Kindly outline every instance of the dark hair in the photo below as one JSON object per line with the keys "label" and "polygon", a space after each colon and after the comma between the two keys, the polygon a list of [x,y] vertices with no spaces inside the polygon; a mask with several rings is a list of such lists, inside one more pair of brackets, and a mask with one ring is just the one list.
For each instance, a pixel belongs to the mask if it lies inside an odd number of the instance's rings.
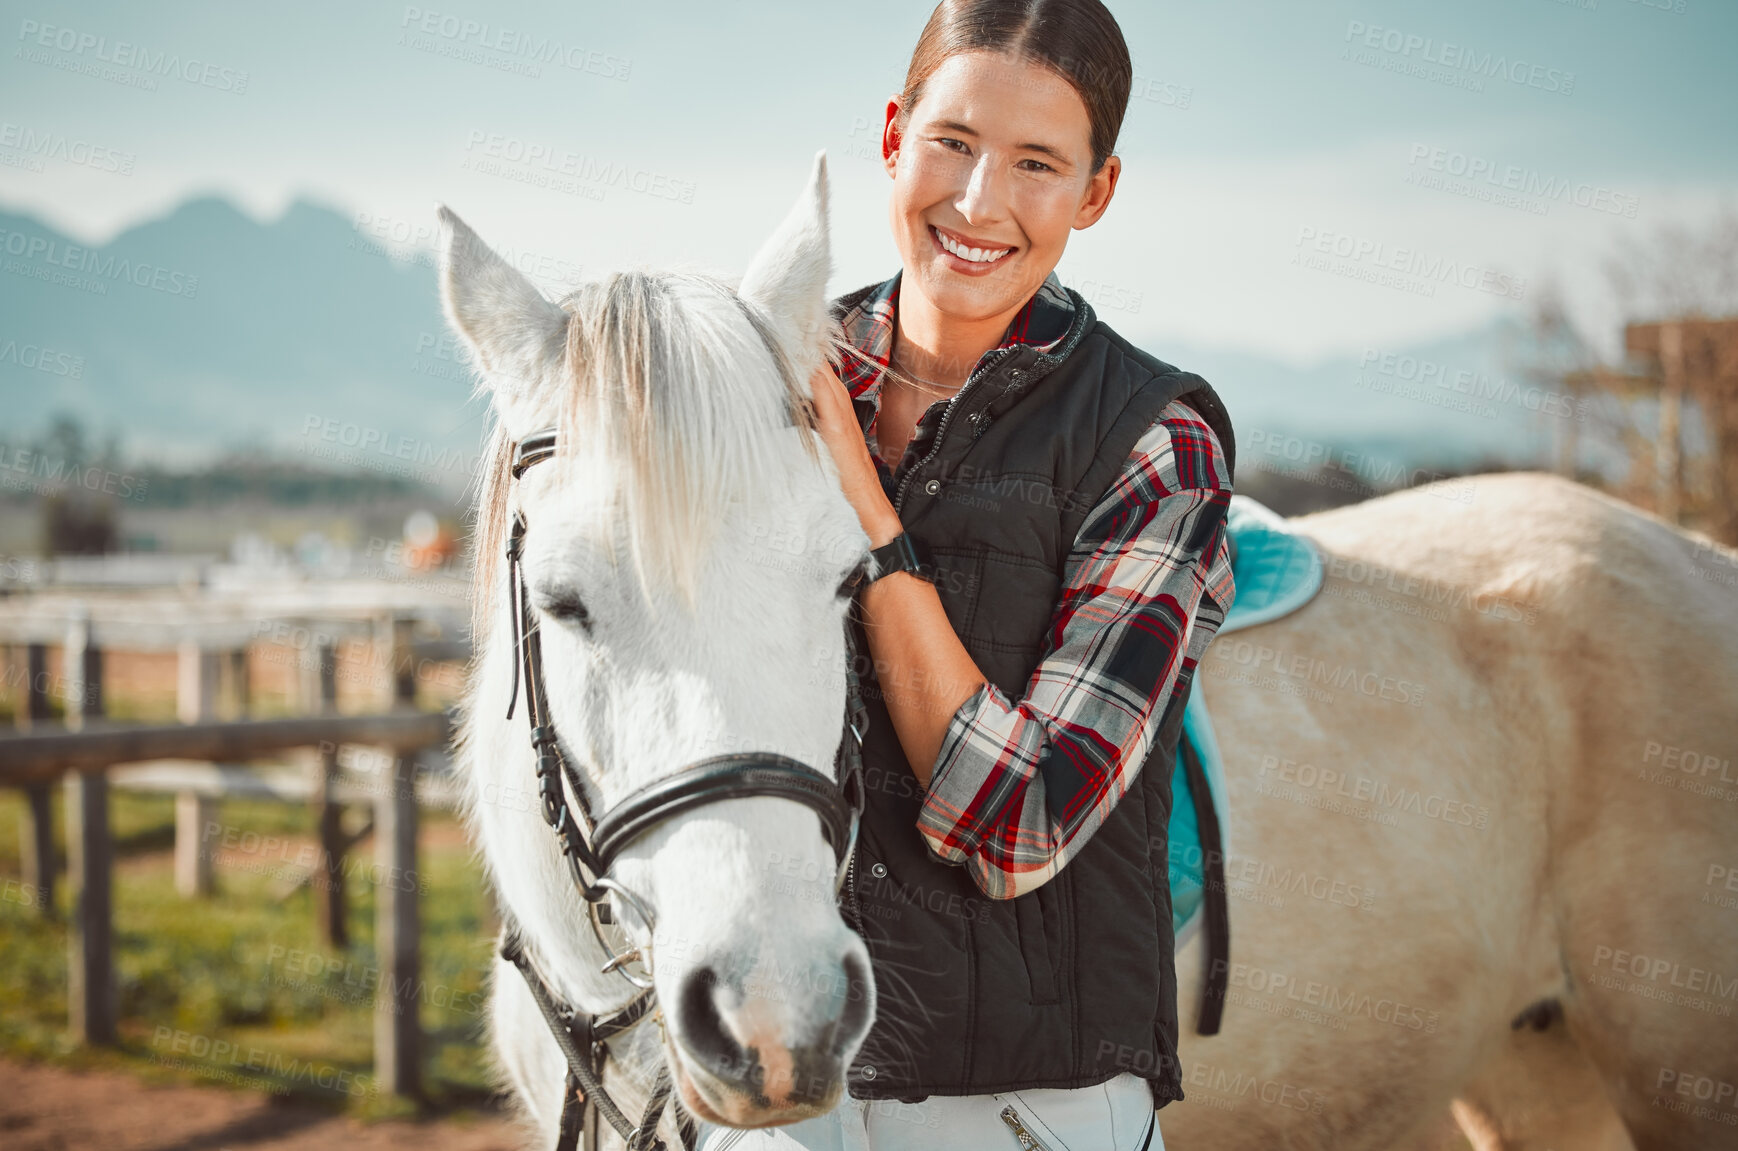
{"label": "dark hair", "polygon": [[1050,68],[1073,86],[1086,106],[1090,122],[1094,173],[1114,150],[1132,86],[1132,63],[1117,21],[1100,0],[944,0],[934,10],[917,42],[908,69],[898,122],[902,130],[930,75],[949,57],[965,51],[988,50],[1009,53]]}

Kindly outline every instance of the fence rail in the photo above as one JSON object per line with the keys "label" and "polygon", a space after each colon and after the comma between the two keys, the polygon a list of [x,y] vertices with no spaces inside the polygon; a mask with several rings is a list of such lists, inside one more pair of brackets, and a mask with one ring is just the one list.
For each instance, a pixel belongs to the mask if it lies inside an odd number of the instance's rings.
{"label": "fence rail", "polygon": [[122,764],[168,759],[222,762],[250,759],[277,751],[328,744],[358,744],[406,752],[442,744],[449,734],[450,720],[445,713],[413,712],[347,716],[320,716],[171,725],[123,724],[87,725],[81,729],[0,734],[0,786],[19,786],[54,780],[66,772],[102,772]]}

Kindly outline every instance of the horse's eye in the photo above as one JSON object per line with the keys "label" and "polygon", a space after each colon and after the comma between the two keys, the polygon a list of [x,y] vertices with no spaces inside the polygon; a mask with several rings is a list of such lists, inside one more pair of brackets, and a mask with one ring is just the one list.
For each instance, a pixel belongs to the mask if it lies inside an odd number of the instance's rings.
{"label": "horse's eye", "polygon": [[535,601],[539,612],[559,621],[590,629],[591,617],[580,595],[572,590],[562,590],[553,593],[538,595]]}
{"label": "horse's eye", "polygon": [[857,564],[844,578],[839,585],[836,593],[838,598],[845,599],[852,597],[861,586],[867,573],[868,562],[866,558]]}

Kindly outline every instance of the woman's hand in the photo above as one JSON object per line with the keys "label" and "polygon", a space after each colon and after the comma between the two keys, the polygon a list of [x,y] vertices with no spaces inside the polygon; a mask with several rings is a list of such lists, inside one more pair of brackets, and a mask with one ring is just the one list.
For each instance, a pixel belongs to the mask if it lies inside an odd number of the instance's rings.
{"label": "woman's hand", "polygon": [[857,420],[848,390],[824,361],[810,381],[819,434],[839,470],[842,489],[858,516],[872,547],[880,547],[894,539],[903,529],[897,515],[882,489],[877,471]]}
{"label": "woman's hand", "polygon": [[[861,612],[881,692],[895,730],[920,785],[927,786],[953,713],[982,687],[985,679],[953,630],[934,586],[911,573],[899,572],[874,582],[861,592]],[[904,529],[885,494],[846,389],[825,363],[810,380],[819,431],[838,467],[844,492],[855,509],[873,548],[886,545]]]}

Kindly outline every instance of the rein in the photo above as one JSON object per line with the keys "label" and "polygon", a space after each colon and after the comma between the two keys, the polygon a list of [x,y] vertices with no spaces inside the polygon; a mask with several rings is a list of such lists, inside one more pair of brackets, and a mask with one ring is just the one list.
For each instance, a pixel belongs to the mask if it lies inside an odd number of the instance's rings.
{"label": "rein", "polygon": [[[521,564],[527,524],[517,513],[505,546],[515,650],[513,687],[506,718],[512,719],[523,683],[542,814],[554,833],[580,896],[585,900],[595,937],[609,958],[600,971],[618,973],[638,990],[622,1008],[600,1017],[564,1005],[535,970],[516,927],[506,930],[500,955],[520,970],[568,1065],[556,1151],[574,1151],[583,1133],[588,1149],[597,1147],[599,1115],[623,1138],[629,1151],[665,1151],[657,1130],[672,1092],[670,1068],[661,1063],[641,1122],[633,1124],[602,1086],[609,1040],[659,1012],[652,976],[652,943],[656,915],[646,901],[608,874],[622,851],[671,818],[711,804],[737,798],[768,797],[794,801],[815,812],[839,861],[833,890],[840,892],[852,865],[863,804],[861,751],[867,716],[856,668],[853,629],[847,629],[847,709],[833,779],[790,757],[757,751],[707,757],[631,793],[599,816],[591,812],[582,783],[564,754],[549,711],[537,617],[531,608]],[[613,924],[611,897],[630,907],[646,931],[646,942],[619,954],[602,929]],[[557,431],[549,427],[516,443],[511,465],[512,480],[556,453]],[[697,1135],[690,1117],[677,1115],[683,1146],[692,1151]]]}

